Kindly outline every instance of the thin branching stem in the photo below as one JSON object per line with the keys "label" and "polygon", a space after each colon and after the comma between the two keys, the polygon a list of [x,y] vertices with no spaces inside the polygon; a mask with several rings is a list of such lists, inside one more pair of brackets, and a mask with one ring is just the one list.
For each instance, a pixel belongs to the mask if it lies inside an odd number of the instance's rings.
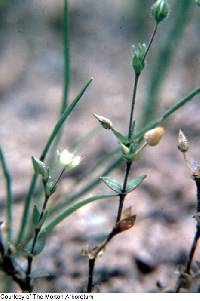
{"label": "thin branching stem", "polygon": [[[93,284],[93,278],[96,259],[98,256],[105,248],[110,241],[117,233],[117,228],[118,224],[120,221],[123,209],[124,202],[127,195],[127,191],[126,193],[128,179],[132,164],[132,162],[128,160],[126,160],[126,165],[124,178],[122,188],[122,190],[119,196],[119,206],[118,208],[116,220],[112,230],[108,235],[104,242],[94,251],[91,257],[89,257],[89,267],[88,280],[87,291],[88,293],[92,292]],[[132,141],[133,131],[133,124],[134,122],[133,117],[136,100],[136,96],[140,74],[135,74],[132,99],[131,106],[131,110],[129,120],[128,131],[128,135],[129,143],[130,145]],[[143,59],[143,63],[144,61],[152,44],[154,38],[157,30],[157,24],[154,29],[148,45]]]}
{"label": "thin branching stem", "polygon": [[[191,272],[191,268],[194,257],[197,247],[198,242],[200,238],[200,225],[198,220],[196,224],[196,229],[192,243],[189,253],[188,257],[184,271],[185,273],[190,274]],[[197,204],[196,209],[197,215],[200,211],[200,178],[196,176],[194,176],[194,180],[196,185],[197,197]],[[182,288],[181,275],[182,274],[180,274],[175,291],[177,293],[179,293],[181,288]]]}
{"label": "thin branching stem", "polygon": [[138,85],[139,75],[136,74],[135,77],[134,84],[133,93],[131,105],[131,111],[129,121],[128,136],[129,140],[131,139],[133,127],[132,124],[133,126],[133,116],[135,105],[136,93]]}
{"label": "thin branching stem", "polygon": [[[119,196],[119,205],[116,220],[112,230],[108,235],[104,242],[93,252],[93,256],[89,259],[89,267],[88,280],[87,291],[88,293],[92,292],[93,284],[93,278],[96,259],[101,252],[102,251],[103,251],[112,238],[116,235],[117,226],[121,218],[124,202],[125,199],[127,194],[126,191],[128,178],[130,171],[132,163],[131,161],[126,161],[126,167],[125,174],[123,182],[122,190]],[[133,112],[134,108],[136,95],[138,80],[139,76],[135,76],[135,80],[134,84],[132,102],[132,107],[130,115],[129,124],[129,134],[131,133],[132,129]]]}
{"label": "thin branching stem", "polygon": [[147,47],[146,51],[143,58],[143,62],[144,62],[149,51],[155,37],[157,31],[158,25],[158,23],[156,23],[154,27],[154,29],[151,36],[148,44]]}
{"label": "thin branching stem", "polygon": [[200,236],[200,229],[198,225],[196,228],[196,230],[192,244],[189,254],[186,266],[185,272],[189,274],[190,274],[192,262],[193,262],[194,255],[196,250],[198,241]]}
{"label": "thin branching stem", "polygon": [[[34,231],[34,235],[32,244],[31,248],[30,253],[27,258],[26,280],[27,289],[30,293],[32,291],[31,278],[32,265],[33,263],[35,249],[37,242],[38,238],[42,228],[42,224],[41,221],[45,213],[45,212],[47,205],[48,202],[51,195],[47,194],[45,189],[46,183],[47,182],[43,181],[43,185],[45,194],[45,197],[40,215],[39,217],[38,226],[37,225]],[[61,179],[65,171],[65,168],[63,168],[54,184],[54,188],[55,188]]]}

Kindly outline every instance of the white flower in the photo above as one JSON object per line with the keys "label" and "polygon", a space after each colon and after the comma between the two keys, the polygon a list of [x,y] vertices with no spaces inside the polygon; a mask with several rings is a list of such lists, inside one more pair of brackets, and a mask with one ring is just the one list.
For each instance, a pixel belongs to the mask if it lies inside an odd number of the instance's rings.
{"label": "white flower", "polygon": [[66,150],[61,151],[57,151],[59,160],[60,163],[68,169],[71,169],[79,165],[81,161],[81,157],[79,156],[75,156],[74,153],[70,152],[69,151],[65,149]]}
{"label": "white flower", "polygon": [[76,156],[72,159],[71,163],[72,167],[75,167],[79,165],[81,161],[81,156]]}

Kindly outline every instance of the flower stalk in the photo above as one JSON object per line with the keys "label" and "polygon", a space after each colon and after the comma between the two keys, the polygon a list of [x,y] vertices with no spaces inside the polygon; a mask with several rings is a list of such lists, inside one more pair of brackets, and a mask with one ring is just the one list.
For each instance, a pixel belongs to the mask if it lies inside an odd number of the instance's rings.
{"label": "flower stalk", "polygon": [[[111,231],[108,235],[104,242],[98,247],[94,248],[91,253],[88,254],[89,260],[89,266],[88,279],[87,292],[91,294],[93,287],[93,281],[95,265],[97,258],[105,248],[110,241],[118,234],[123,231],[119,231],[119,227],[121,220],[124,202],[128,193],[127,190],[127,184],[133,161],[126,159],[125,172],[121,193],[119,193],[119,204],[116,219],[113,227]],[[141,45],[139,44],[137,48],[134,49],[132,63],[135,74],[134,81],[132,98],[131,105],[131,109],[129,118],[128,131],[128,142],[126,147],[131,147],[133,143],[132,139],[133,135],[135,122],[134,119],[134,112],[136,100],[136,96],[137,92],[140,75],[144,67],[145,59],[149,51],[157,31],[157,23],[154,28],[153,33],[151,37],[147,47],[143,44]],[[104,123],[105,120],[99,120],[100,116],[96,115],[96,117],[101,123],[104,128],[113,130],[113,131],[116,136],[116,131],[114,130],[112,128],[112,123],[106,118],[106,128]],[[134,220],[135,222],[135,216],[133,216]],[[118,139],[121,140],[121,137]],[[133,221],[132,227],[134,223]]]}

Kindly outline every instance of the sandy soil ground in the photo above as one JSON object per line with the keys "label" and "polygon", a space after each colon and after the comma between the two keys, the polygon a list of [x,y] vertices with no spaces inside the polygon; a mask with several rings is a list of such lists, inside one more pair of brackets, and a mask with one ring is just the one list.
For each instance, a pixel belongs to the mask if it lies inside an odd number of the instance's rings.
{"label": "sandy soil ground", "polygon": [[[177,149],[177,135],[179,128],[183,128],[190,139],[192,157],[199,161],[199,132],[200,128],[199,117],[200,102],[198,95],[195,100],[182,109],[165,123],[166,134],[160,145],[155,148],[147,148],[133,170],[132,176],[147,174],[147,178],[141,187],[127,197],[126,207],[132,206],[137,218],[136,226],[131,230],[118,236],[110,243],[102,257],[98,259],[95,274],[96,291],[105,292],[156,292],[160,289],[169,290],[174,288],[177,276],[176,272],[179,265],[184,263],[194,234],[195,222],[192,216],[195,209],[195,187],[181,156]],[[18,226],[24,197],[29,183],[32,170],[30,155],[38,156],[57,118],[62,95],[63,67],[61,20],[62,1],[37,1],[25,1],[14,9],[3,12],[3,26],[0,32],[1,43],[0,56],[0,142],[5,152],[13,177],[15,201],[14,220]],[[92,115],[93,112],[109,117],[119,130],[127,131],[127,119],[132,91],[133,73],[130,66],[131,44],[138,41],[130,11],[129,1],[91,1],[71,0],[69,4],[70,12],[71,66],[72,71],[70,100],[76,95],[85,82],[93,75],[94,81],[65,127],[61,147],[66,148],[75,143],[86,133],[96,126],[96,122]],[[114,199],[95,202],[83,208],[58,226],[49,239],[43,254],[36,258],[34,266],[49,270],[51,276],[45,280],[36,281],[35,292],[77,292],[84,291],[87,280],[88,261],[86,257],[81,256],[81,249],[90,244],[99,244],[111,228],[116,215],[117,203]],[[199,55],[200,46],[197,33],[198,13],[194,12],[193,17],[185,30],[184,37],[165,81],[165,85],[160,94],[159,113],[199,84],[200,79],[199,66]],[[105,154],[113,150],[117,145],[110,133],[102,130],[78,150],[84,158],[81,168],[64,179],[54,201],[65,198],[76,189],[78,176]],[[142,101],[145,97],[145,88],[150,77],[144,75],[140,81],[137,103],[136,116],[139,116]],[[107,193],[108,189],[103,185],[99,185],[89,194]],[[2,179],[0,185],[1,210],[4,206],[4,193]],[[123,166],[115,171],[114,175],[120,180],[123,176]],[[152,22],[147,21],[146,40],[152,30]],[[163,33],[161,29],[152,50],[158,46]],[[200,255],[199,250],[196,255],[197,260]]]}

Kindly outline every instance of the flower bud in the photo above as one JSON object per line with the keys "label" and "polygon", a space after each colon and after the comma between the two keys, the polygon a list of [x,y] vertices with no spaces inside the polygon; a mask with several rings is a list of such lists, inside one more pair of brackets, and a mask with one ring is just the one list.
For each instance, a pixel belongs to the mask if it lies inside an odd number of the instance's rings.
{"label": "flower bud", "polygon": [[182,153],[183,151],[183,153],[188,151],[189,149],[189,145],[186,137],[182,131],[182,130],[179,131],[178,140],[178,148]]}
{"label": "flower bud", "polygon": [[195,0],[195,2],[199,7],[200,5],[200,0]]}
{"label": "flower bud", "polygon": [[161,139],[164,134],[164,129],[161,127],[157,127],[157,128],[147,131],[144,135],[145,142],[150,146],[155,146],[159,143]]}
{"label": "flower bud", "polygon": [[132,60],[132,65],[135,72],[138,76],[140,74],[144,67],[144,59],[145,53],[147,48],[145,43],[142,44],[140,43],[136,46],[133,45]]}
{"label": "flower bud", "polygon": [[100,122],[101,126],[105,129],[111,129],[112,127],[112,122],[108,119],[102,116],[98,115],[94,113],[95,114],[93,114],[96,119]]}
{"label": "flower bud", "polygon": [[47,183],[45,187],[46,194],[47,196],[51,196],[56,190],[57,186],[55,182],[54,181],[51,181],[47,182]]}
{"label": "flower bud", "polygon": [[168,15],[169,11],[169,6],[167,0],[158,0],[153,4],[152,9],[152,14],[157,24],[164,20]]}
{"label": "flower bud", "polygon": [[33,156],[32,159],[33,166],[35,173],[41,175],[45,181],[47,181],[49,177],[49,170],[47,166],[46,166],[44,162],[41,161]]}
{"label": "flower bud", "polygon": [[124,144],[120,143],[120,147],[122,154],[126,156],[130,154],[129,147],[125,146]]}

